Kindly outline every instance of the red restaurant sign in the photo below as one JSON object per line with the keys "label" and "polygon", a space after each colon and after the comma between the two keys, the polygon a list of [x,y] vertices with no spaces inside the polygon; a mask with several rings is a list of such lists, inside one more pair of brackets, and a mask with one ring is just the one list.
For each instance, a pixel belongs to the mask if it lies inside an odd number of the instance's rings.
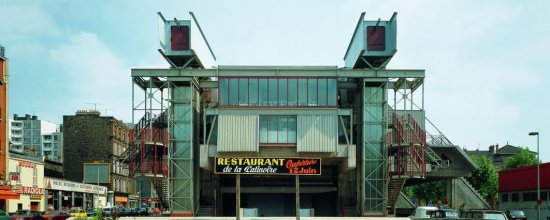
{"label": "red restaurant sign", "polygon": [[43,195],[44,191],[44,189],[43,188],[31,187],[22,187],[22,194],[40,195]]}
{"label": "red restaurant sign", "polygon": [[19,161],[19,166],[33,168],[35,167],[35,163],[34,163],[27,161]]}

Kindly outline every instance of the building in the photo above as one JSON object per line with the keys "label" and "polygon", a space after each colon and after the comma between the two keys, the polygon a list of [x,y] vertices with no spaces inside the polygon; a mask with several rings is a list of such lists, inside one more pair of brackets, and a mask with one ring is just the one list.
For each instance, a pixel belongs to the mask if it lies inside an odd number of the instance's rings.
{"label": "building", "polygon": [[[499,197],[500,199],[499,210],[523,210],[528,219],[536,219],[537,215],[537,167],[535,164],[534,166],[522,167],[499,171]],[[542,202],[541,207],[541,219],[544,219],[550,216],[550,203],[548,202],[550,198],[550,163],[540,164],[540,192]]]}
{"label": "building", "polygon": [[6,212],[14,212],[23,209],[28,209],[40,211],[44,211],[46,208],[46,201],[44,195],[44,164],[42,160],[36,157],[23,154],[10,152],[9,163],[8,165],[10,177],[10,184],[14,192],[18,193],[20,198],[16,200],[8,200]]}
{"label": "building", "polygon": [[44,159],[61,163],[63,162],[62,158],[63,146],[63,137],[62,126],[60,126],[60,129],[50,134],[44,134],[43,137],[43,151]]}
{"label": "building", "polygon": [[[495,167],[497,171],[500,170],[504,169],[504,166],[507,159],[515,154],[522,148],[507,144],[505,146],[501,147],[497,144],[494,145],[490,145],[488,149],[489,150],[478,150],[480,149],[472,150],[463,150],[470,156],[479,156],[486,157],[492,160]],[[535,154],[537,153],[535,152],[530,151]]]}
{"label": "building", "polygon": [[[159,13],[161,22],[160,41],[161,54],[172,67],[168,69],[132,69],[134,121],[135,126],[130,133],[130,145],[121,157],[133,177],[150,181],[161,207],[173,216],[236,216],[241,209],[246,213],[259,216],[293,216],[297,214],[321,216],[385,216],[394,210],[403,185],[439,179],[465,177],[475,168],[462,151],[441,135],[435,136],[427,133],[423,100],[424,70],[393,70],[385,68],[396,51],[396,12],[389,20],[365,21],[363,12],[344,56],[345,66],[214,66],[215,56],[195,18],[187,20],[167,20]],[[149,196],[141,194],[142,202]]]}
{"label": "building", "polygon": [[8,80],[9,73],[8,72],[8,60],[5,56],[5,48],[0,45],[0,210],[7,210],[7,200],[19,199],[19,195],[12,192],[9,184],[8,175],[9,172],[7,167],[8,163],[9,142],[8,123]]}
{"label": "building", "polygon": [[47,205],[48,209],[59,210],[70,208],[76,208],[83,209],[95,207],[104,207],[107,203],[107,187],[95,185],[69,181],[57,178],[50,178],[46,177],[44,181],[45,194],[47,199]]}
{"label": "building", "polygon": [[46,147],[49,158],[52,148],[52,133],[56,132],[56,125],[50,122],[43,120],[39,120],[38,117],[27,114],[23,117],[20,117],[15,113],[10,123],[11,146],[10,150],[19,153],[34,157],[40,158],[42,161],[45,154],[44,149]]}
{"label": "building", "polygon": [[[111,166],[108,184],[103,183],[102,186],[106,186],[110,192],[107,201],[109,205],[121,205],[127,207],[129,203],[129,196],[135,193],[135,180],[128,177],[128,169],[123,169],[118,160],[121,154],[126,148],[128,144],[128,134],[129,130],[122,122],[111,116],[100,116],[100,111],[90,110],[78,110],[75,115],[65,115],[63,118],[63,142],[64,178],[71,181],[78,182],[84,182],[84,172],[85,164],[97,162],[100,163],[107,163]],[[95,181],[88,183],[95,184]]]}

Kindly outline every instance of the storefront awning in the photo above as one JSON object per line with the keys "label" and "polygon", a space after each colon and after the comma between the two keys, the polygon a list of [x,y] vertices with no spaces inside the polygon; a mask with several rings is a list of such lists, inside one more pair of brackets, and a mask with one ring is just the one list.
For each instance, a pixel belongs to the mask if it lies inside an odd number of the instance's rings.
{"label": "storefront awning", "polygon": [[10,187],[6,185],[2,185],[4,186],[0,186],[0,200],[16,200],[20,199],[20,195],[12,191]]}

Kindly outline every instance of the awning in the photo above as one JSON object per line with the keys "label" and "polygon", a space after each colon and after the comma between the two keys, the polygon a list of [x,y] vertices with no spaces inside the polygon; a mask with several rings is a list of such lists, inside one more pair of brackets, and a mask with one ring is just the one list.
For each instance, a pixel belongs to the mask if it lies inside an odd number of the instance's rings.
{"label": "awning", "polygon": [[16,200],[20,199],[20,195],[12,191],[10,187],[6,185],[2,185],[1,187],[0,185],[0,200]]}

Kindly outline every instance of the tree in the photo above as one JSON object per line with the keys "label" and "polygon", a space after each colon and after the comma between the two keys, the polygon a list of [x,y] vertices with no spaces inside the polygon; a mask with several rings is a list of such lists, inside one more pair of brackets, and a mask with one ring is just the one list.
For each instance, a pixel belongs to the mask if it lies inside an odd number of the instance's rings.
{"label": "tree", "polygon": [[487,157],[472,156],[471,157],[478,166],[478,168],[472,172],[472,176],[467,178],[467,179],[478,192],[492,205],[495,205],[492,203],[496,203],[496,200],[498,192],[498,178],[496,170],[491,160]]}
{"label": "tree", "polygon": [[528,150],[528,148],[520,148],[514,155],[510,157],[506,160],[504,165],[504,169],[508,169],[512,168],[528,166],[537,164],[537,159],[536,154]]}
{"label": "tree", "polygon": [[430,182],[417,185],[411,187],[412,189],[413,194],[416,195],[419,201],[423,201],[423,204],[426,205],[430,203],[434,204],[438,201],[442,201],[446,200],[446,182],[444,181],[432,181],[434,182]]}

